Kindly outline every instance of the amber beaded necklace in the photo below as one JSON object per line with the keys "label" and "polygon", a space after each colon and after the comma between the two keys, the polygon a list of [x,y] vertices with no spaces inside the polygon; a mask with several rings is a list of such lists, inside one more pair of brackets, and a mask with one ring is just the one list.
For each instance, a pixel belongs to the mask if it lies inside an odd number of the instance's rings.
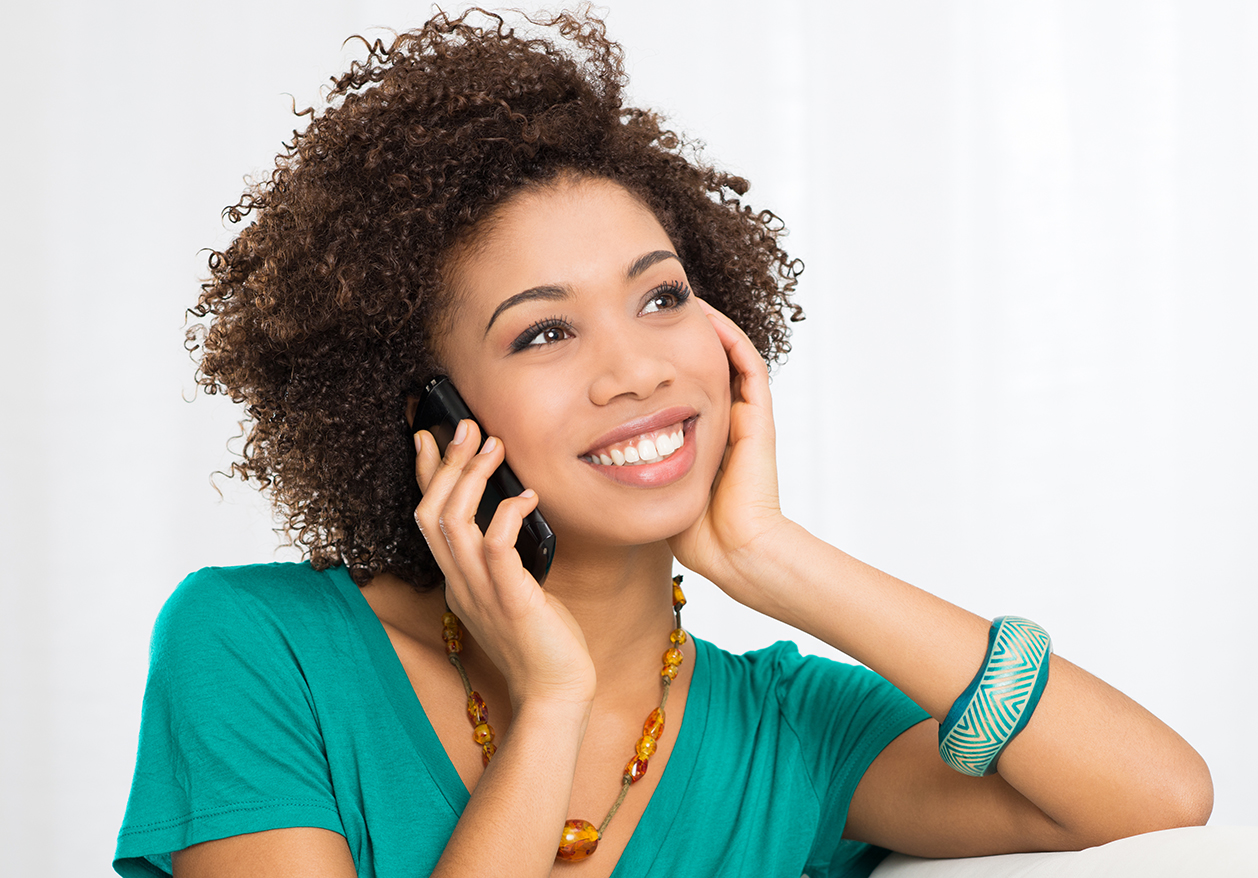
{"label": "amber beaded necklace", "polygon": [[[643,727],[643,734],[623,771],[620,794],[597,829],[585,819],[570,819],[565,822],[556,858],[567,861],[579,861],[593,854],[605,830],[624,800],[630,786],[645,776],[650,758],[655,752],[665,726],[665,708],[671,685],[684,658],[680,647],[688,638],[681,625],[680,612],[686,601],[680,586],[682,576],[673,577],[672,591],[675,626],[670,635],[670,646],[663,655],[663,666],[660,672],[663,690],[659,706],[648,715]],[[462,630],[458,617],[447,609],[443,616],[443,636],[448,658],[460,675],[467,697],[467,712],[473,727],[473,740],[481,748],[483,763],[487,766],[496,750],[493,730],[488,721],[488,709],[480,694],[473,690],[459,656],[462,649]]]}

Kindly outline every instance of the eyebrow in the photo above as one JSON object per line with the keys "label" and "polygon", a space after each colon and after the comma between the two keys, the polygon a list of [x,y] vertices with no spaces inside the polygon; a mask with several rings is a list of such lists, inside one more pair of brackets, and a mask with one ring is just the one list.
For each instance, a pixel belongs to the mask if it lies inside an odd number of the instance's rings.
{"label": "eyebrow", "polygon": [[[509,297],[497,306],[486,325],[485,335],[487,335],[498,317],[506,310],[529,301],[559,301],[573,297],[573,293],[570,287],[563,285],[543,285],[520,292]],[[658,250],[645,254],[634,261],[626,271],[626,278],[632,280],[653,266],[667,259],[681,260],[672,251]]]}
{"label": "eyebrow", "polygon": [[511,296],[498,305],[489,320],[485,329],[485,335],[487,335],[500,314],[510,308],[528,301],[558,301],[572,297],[572,290],[566,286],[544,285],[529,289]]}
{"label": "eyebrow", "polygon": [[657,250],[646,254],[638,258],[628,269],[626,277],[631,280],[635,278],[657,263],[671,258],[680,262],[679,258],[672,251]]}

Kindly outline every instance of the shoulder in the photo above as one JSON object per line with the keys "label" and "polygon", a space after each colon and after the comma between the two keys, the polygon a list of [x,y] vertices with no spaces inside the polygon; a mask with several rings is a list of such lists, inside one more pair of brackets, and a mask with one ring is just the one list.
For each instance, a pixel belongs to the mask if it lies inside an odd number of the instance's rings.
{"label": "shoulder", "polygon": [[315,612],[326,606],[344,603],[343,590],[337,581],[338,577],[349,578],[342,568],[317,571],[307,563],[276,563],[228,567],[207,567],[192,573],[183,580],[167,600],[159,615],[159,625],[172,622],[185,623],[196,622],[221,623],[252,611],[283,610],[285,614]]}
{"label": "shoulder", "polygon": [[320,571],[304,562],[261,564],[227,567],[206,567],[189,574],[172,593],[163,612],[202,608],[212,604],[224,605],[244,598],[262,602],[301,602],[308,598],[335,590],[334,577],[338,574],[347,576],[341,567]]}
{"label": "shoulder", "polygon": [[820,749],[832,757],[854,748],[878,750],[905,729],[926,718],[926,713],[880,675],[862,666],[811,655],[801,655],[795,643],[783,640],[768,647],[742,654],[731,654],[699,639],[700,662],[706,662],[714,705],[728,705],[723,709],[746,710],[749,706],[763,715],[770,715],[802,740],[827,742]]}
{"label": "shoulder", "polygon": [[349,605],[350,589],[357,590],[342,567],[319,571],[305,563],[278,563],[203,569],[188,575],[168,598],[155,623],[151,643],[151,660],[194,660],[211,648],[250,652],[246,645],[251,641],[291,640],[295,634],[308,634],[348,621],[353,614]]}
{"label": "shoulder", "polygon": [[160,613],[153,630],[144,710],[147,717],[167,716],[172,726],[187,722],[193,728],[237,728],[246,714],[255,728],[275,719],[295,729],[310,726],[310,708],[322,697],[335,692],[364,660],[360,626],[352,600],[356,588],[344,570],[317,571],[305,564],[276,564],[229,568],[207,568],[190,575],[175,590]]}
{"label": "shoulder", "polygon": [[714,684],[721,685],[734,684],[747,691],[767,691],[779,697],[800,689],[805,693],[823,694],[820,690],[828,690],[832,696],[837,689],[857,696],[892,687],[876,674],[862,666],[810,655],[802,655],[793,641],[779,641],[767,647],[739,654],[730,653],[704,640],[696,638],[696,644]]}

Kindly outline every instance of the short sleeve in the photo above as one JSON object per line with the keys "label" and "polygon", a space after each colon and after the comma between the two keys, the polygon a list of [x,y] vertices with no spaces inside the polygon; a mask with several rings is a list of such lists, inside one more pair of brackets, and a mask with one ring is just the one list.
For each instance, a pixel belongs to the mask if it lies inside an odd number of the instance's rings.
{"label": "short sleeve", "polygon": [[801,742],[800,751],[820,806],[820,819],[809,861],[809,875],[866,874],[885,855],[886,851],[842,838],[851,799],[868,766],[894,738],[930,716],[890,683],[869,669],[810,656],[802,657],[795,649],[779,651],[780,670],[777,693],[784,720]]}
{"label": "short sleeve", "polygon": [[116,853],[115,868],[124,877],[169,874],[171,853],[199,842],[269,829],[298,826],[320,827],[343,834],[315,707],[295,651],[279,619],[227,578],[211,568],[188,576],[166,603],[154,627],[135,774]]}

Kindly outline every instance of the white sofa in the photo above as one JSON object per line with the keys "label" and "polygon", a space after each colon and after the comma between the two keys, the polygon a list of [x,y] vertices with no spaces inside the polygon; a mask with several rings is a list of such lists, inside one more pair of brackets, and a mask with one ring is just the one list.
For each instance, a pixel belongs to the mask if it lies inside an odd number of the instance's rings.
{"label": "white sofa", "polygon": [[1063,875],[1072,878],[1234,878],[1258,878],[1258,827],[1205,826],[1175,829],[1141,835],[1081,851],[1020,854],[945,860],[932,860],[893,854],[874,870],[872,878],[1056,878]]}

